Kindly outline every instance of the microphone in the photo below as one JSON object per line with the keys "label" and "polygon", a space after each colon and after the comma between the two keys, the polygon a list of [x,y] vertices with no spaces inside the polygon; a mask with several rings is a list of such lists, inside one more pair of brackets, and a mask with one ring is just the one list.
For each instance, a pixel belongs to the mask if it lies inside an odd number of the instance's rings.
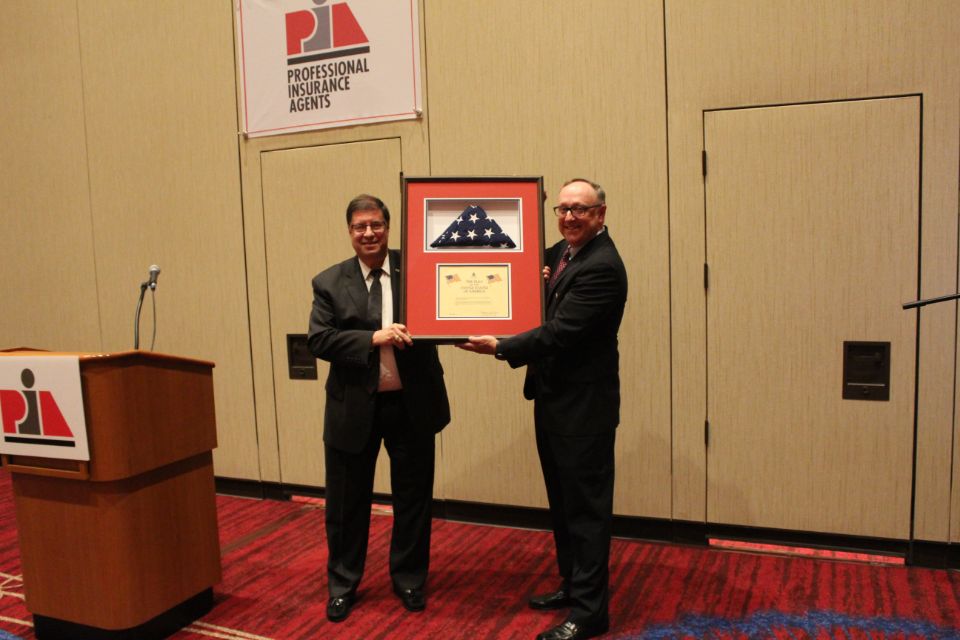
{"label": "microphone", "polygon": [[151,290],[155,290],[157,286],[157,280],[161,270],[159,266],[154,264],[150,266],[149,271],[149,278],[147,282],[147,285]]}
{"label": "microphone", "polygon": [[[134,349],[139,349],[139,329],[141,309],[145,293],[148,288],[153,292],[156,288],[157,284],[157,280],[161,270],[159,266],[154,264],[149,267],[149,276],[148,280],[140,284],[140,292],[135,312],[134,329]],[[156,330],[156,323],[155,306],[154,309],[154,337]]]}

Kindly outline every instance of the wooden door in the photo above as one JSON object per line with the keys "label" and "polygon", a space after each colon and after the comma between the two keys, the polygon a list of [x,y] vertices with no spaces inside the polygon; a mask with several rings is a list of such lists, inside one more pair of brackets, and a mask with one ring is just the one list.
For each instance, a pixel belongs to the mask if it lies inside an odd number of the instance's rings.
{"label": "wooden door", "polygon": [[[379,196],[391,211],[391,247],[400,246],[400,192],[401,152],[399,139],[380,140],[266,152],[262,156],[263,203],[269,303],[281,479],[284,484],[319,486],[324,485],[323,441],[324,384],[329,368],[325,362],[318,360],[318,380],[291,379],[288,372],[286,335],[307,333],[312,299],[311,278],[324,269],[353,255],[345,217],[346,206],[353,197],[361,193],[369,193]],[[381,452],[374,491],[389,493],[389,476],[385,452]]]}
{"label": "wooden door", "polygon": [[[706,199],[708,411],[707,516],[708,522],[904,539],[909,537],[913,442],[916,317],[901,309],[901,303],[918,297],[920,102],[918,97],[892,98],[705,112]],[[843,400],[844,341],[889,341],[891,355],[889,401]]]}

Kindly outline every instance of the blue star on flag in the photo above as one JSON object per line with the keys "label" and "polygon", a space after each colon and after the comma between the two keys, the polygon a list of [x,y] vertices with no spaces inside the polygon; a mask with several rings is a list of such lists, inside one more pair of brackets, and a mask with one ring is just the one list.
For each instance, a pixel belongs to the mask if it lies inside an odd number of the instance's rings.
{"label": "blue star on flag", "polygon": [[515,248],[516,244],[501,228],[495,220],[487,215],[483,208],[472,204],[466,208],[430,246],[436,248],[472,247]]}

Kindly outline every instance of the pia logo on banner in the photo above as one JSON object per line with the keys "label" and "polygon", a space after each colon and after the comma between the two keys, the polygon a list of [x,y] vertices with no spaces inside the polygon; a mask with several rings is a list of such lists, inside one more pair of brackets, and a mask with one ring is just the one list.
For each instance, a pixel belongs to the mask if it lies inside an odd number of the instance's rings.
{"label": "pia logo on banner", "polygon": [[76,443],[75,436],[63,414],[52,392],[48,390],[38,390],[34,388],[36,382],[34,372],[29,368],[24,368],[19,376],[23,387],[19,389],[0,389],[0,414],[4,441],[8,443],[49,445],[75,447]]}
{"label": "pia logo on banner", "polygon": [[325,6],[326,0],[314,0],[314,4],[321,5],[308,10],[300,10],[285,14],[288,64],[297,64],[332,58],[368,53],[370,50],[368,38],[346,2]]}

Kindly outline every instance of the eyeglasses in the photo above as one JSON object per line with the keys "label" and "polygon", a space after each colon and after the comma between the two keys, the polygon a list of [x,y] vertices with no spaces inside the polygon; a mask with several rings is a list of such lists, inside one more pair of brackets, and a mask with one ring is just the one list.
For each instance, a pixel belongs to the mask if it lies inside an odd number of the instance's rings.
{"label": "eyeglasses", "polygon": [[366,230],[369,227],[373,233],[380,233],[386,228],[386,224],[381,221],[372,221],[374,222],[349,224],[349,227],[352,232],[356,234],[363,234]]}
{"label": "eyeglasses", "polygon": [[602,206],[604,203],[597,203],[597,204],[586,206],[579,205],[569,206],[554,206],[553,209],[557,217],[565,217],[568,212],[576,218],[580,219],[586,217],[587,213],[592,209]]}

